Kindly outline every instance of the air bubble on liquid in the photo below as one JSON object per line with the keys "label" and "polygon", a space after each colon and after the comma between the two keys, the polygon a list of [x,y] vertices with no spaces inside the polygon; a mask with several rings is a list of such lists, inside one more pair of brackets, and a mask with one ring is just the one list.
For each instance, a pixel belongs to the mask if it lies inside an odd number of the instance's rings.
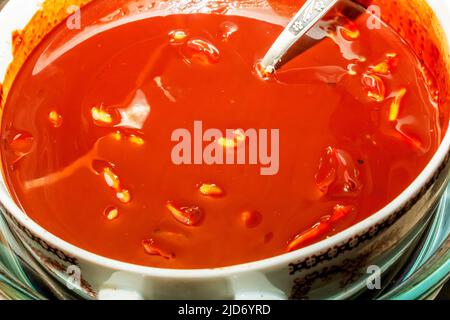
{"label": "air bubble on liquid", "polygon": [[355,60],[360,61],[364,61],[364,57],[363,57],[356,53],[353,49],[353,45],[354,41],[358,39],[360,35],[360,32],[357,25],[348,18],[342,15],[340,15],[330,20],[320,22],[315,30],[315,39],[320,39],[326,37],[330,38],[339,48],[341,53],[344,58],[351,61]]}
{"label": "air bubble on liquid", "polygon": [[187,64],[196,63],[203,65],[207,65],[214,64],[218,63],[220,59],[220,53],[218,49],[213,44],[208,41],[201,39],[192,39],[186,42],[183,49],[183,52],[185,56],[185,61]]}
{"label": "air bubble on liquid", "polygon": [[360,174],[355,162],[350,154],[344,150],[328,147],[320,159],[319,169],[315,177],[317,188],[325,195],[339,197],[358,196],[363,186],[359,177]]}
{"label": "air bubble on liquid", "polygon": [[33,146],[34,138],[30,133],[24,131],[20,131],[12,135],[12,137],[9,142],[9,145],[12,151],[18,156],[23,156],[29,153],[31,150]]}

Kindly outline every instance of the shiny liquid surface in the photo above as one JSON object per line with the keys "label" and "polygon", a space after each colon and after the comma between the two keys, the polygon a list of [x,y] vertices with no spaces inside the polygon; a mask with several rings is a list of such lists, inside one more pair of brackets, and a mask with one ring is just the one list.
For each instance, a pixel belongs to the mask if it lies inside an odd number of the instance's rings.
{"label": "shiny liquid surface", "polygon": [[[1,146],[4,176],[16,200],[32,219],[54,234],[86,250],[126,262],[165,268],[201,268],[220,267],[262,259],[298,249],[337,233],[374,213],[392,200],[416,178],[437,149],[442,133],[438,123],[437,92],[430,77],[402,39],[387,27],[368,29],[369,14],[364,12],[354,23],[340,14],[321,25],[322,42],[286,65],[271,77],[262,77],[257,66],[259,60],[281,31],[287,19],[265,12],[273,20],[259,21],[255,12],[239,10],[225,14],[179,14],[131,18],[118,9],[109,11],[108,1],[98,0],[82,10],[85,28],[70,31],[63,24],[46,38],[25,64],[12,89],[2,116]],[[273,175],[261,175],[261,165],[175,164],[171,156],[177,143],[170,140],[174,130],[182,128],[194,135],[194,121],[202,121],[203,131],[210,129],[279,129],[279,170]],[[233,139],[218,139],[214,142],[225,150],[250,145],[250,139],[237,130]]]}

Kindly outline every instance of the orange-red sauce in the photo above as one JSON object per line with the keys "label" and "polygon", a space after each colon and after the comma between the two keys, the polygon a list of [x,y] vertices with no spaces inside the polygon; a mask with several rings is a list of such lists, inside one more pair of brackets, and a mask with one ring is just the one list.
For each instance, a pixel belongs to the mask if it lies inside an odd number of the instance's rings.
{"label": "orange-red sauce", "polygon": [[[340,15],[323,25],[325,39],[266,79],[261,78],[255,66],[279,34],[287,20],[265,9],[262,21],[261,12],[236,10],[223,14],[146,14],[132,18],[106,0],[98,0],[82,9],[82,30],[68,30],[65,24],[58,26],[37,48],[22,68],[9,95],[2,118],[1,147],[4,174],[11,192],[28,215],[52,233],[86,250],[122,261],[164,268],[195,268],[218,267],[258,260],[298,249],[332,235],[371,215],[392,200],[414,180],[433,155],[442,135],[438,122],[437,93],[420,62],[401,38],[385,25],[369,31],[366,22],[370,15],[365,12],[354,22]],[[279,169],[275,175],[261,176],[261,165],[175,165],[170,157],[176,142],[170,141],[173,131],[182,127],[194,134],[194,121],[202,121],[203,129],[280,129]],[[235,139],[216,141],[226,149],[248,144],[248,140],[237,134]]]}

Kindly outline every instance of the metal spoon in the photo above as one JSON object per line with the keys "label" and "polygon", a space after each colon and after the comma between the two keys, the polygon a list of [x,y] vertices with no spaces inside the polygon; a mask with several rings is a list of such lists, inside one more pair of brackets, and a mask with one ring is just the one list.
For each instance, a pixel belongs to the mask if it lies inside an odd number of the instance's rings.
{"label": "metal spoon", "polygon": [[[301,8],[276,40],[264,57],[261,62],[261,65],[264,71],[270,74],[301,51],[313,45],[313,44],[319,40],[309,37],[307,34],[314,26],[317,22],[323,18],[337,5],[340,0],[308,0]],[[304,40],[302,46],[304,48],[299,48],[299,43],[300,39]]]}

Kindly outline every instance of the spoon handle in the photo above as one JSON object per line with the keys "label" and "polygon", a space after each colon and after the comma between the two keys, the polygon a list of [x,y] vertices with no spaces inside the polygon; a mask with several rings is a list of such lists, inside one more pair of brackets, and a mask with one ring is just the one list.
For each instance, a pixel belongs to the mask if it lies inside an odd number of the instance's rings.
{"label": "spoon handle", "polygon": [[284,57],[291,47],[295,44],[321,19],[340,1],[338,0],[308,0],[290,22],[277,39],[261,61],[262,66],[264,67],[266,72],[271,73],[277,69],[282,62]]}

